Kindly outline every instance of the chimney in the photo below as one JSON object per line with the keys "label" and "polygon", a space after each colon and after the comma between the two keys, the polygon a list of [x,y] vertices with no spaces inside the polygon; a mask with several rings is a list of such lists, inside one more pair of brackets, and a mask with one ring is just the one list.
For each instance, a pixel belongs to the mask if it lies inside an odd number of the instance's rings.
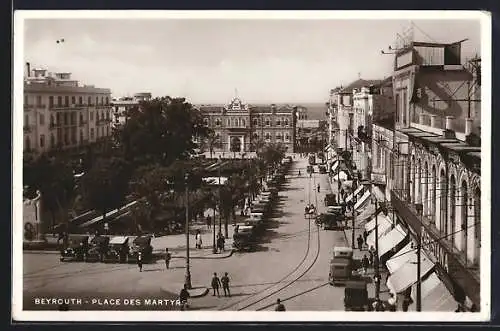
{"label": "chimney", "polygon": [[473,122],[472,118],[466,118],[465,121],[465,136],[467,136],[471,134],[472,130],[472,122]]}
{"label": "chimney", "polygon": [[30,63],[28,62],[26,62],[26,68],[27,74],[26,72],[27,77],[30,77],[31,73]]}
{"label": "chimney", "polygon": [[454,118],[453,116],[446,116],[445,129],[448,130],[453,130],[452,127],[452,125]]}

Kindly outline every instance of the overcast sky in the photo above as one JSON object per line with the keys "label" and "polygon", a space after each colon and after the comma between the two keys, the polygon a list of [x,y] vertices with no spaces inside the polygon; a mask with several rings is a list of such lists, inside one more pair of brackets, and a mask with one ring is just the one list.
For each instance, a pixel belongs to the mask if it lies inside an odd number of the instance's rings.
{"label": "overcast sky", "polygon": [[[358,74],[364,79],[380,79],[391,75],[393,57],[380,54],[381,49],[385,49],[396,40],[396,34],[410,26],[410,21],[386,20],[193,20],[167,19],[159,20],[61,19],[27,19],[25,25],[24,58],[35,66],[43,66],[54,72],[59,71],[72,72],[74,78],[88,84],[110,88],[114,97],[148,90],[155,95],[186,96],[192,103],[226,103],[234,96],[236,88],[244,102],[326,102],[330,88],[358,79]],[[463,55],[468,57],[480,52],[480,25],[478,20],[432,21],[415,20],[414,39],[420,41],[451,42],[469,38],[463,45]],[[55,43],[60,37],[66,41],[62,44]]]}

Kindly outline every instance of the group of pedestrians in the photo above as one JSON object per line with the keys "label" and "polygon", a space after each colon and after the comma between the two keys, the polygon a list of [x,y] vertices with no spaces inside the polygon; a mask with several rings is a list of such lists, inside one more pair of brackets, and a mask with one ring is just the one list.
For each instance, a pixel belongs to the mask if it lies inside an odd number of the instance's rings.
{"label": "group of pedestrians", "polygon": [[219,288],[222,287],[224,292],[224,296],[228,296],[231,297],[229,286],[230,280],[227,272],[225,272],[223,277],[219,278],[216,272],[214,272],[211,282],[211,286],[213,290],[213,296],[221,297],[220,296]]}
{"label": "group of pedestrians", "polygon": [[362,235],[360,234],[357,238],[357,242],[358,248],[359,250],[363,250],[366,244],[367,245],[368,245],[367,241],[368,235],[368,233],[365,229]]}

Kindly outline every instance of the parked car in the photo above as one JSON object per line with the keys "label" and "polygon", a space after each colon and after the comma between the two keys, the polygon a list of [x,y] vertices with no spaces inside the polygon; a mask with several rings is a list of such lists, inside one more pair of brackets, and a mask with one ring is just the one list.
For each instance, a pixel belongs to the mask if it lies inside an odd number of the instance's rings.
{"label": "parked car", "polygon": [[151,244],[152,239],[152,235],[142,235],[135,238],[132,242],[129,249],[127,261],[129,262],[136,262],[138,257],[139,253],[141,253],[143,261],[147,263],[152,261],[153,257],[153,248]]}
{"label": "parked car", "polygon": [[241,251],[247,250],[248,251],[252,251],[256,248],[255,226],[242,225],[238,224],[233,237],[233,246],[236,250]]}
{"label": "parked car", "polygon": [[89,248],[89,236],[79,237],[74,239],[70,239],[69,246],[65,249],[61,250],[60,261],[84,261],[86,255]]}
{"label": "parked car", "polygon": [[87,262],[103,262],[105,254],[109,249],[109,242],[110,238],[107,236],[96,235],[91,241],[90,244],[90,248],[85,256],[84,261]]}
{"label": "parked car", "polygon": [[368,309],[369,301],[366,280],[353,280],[346,283],[346,286],[344,292],[344,305],[345,311],[367,311]]}
{"label": "parked car", "polygon": [[104,256],[104,262],[112,263],[114,262],[123,263],[127,262],[129,249],[129,243],[128,245],[129,238],[126,236],[115,236],[110,239],[109,244],[109,248],[106,252]]}
{"label": "parked car", "polygon": [[351,279],[353,272],[354,267],[353,258],[353,252],[352,248],[348,247],[334,247],[333,258],[330,262],[329,283],[332,285],[336,285],[339,283],[345,283]]}

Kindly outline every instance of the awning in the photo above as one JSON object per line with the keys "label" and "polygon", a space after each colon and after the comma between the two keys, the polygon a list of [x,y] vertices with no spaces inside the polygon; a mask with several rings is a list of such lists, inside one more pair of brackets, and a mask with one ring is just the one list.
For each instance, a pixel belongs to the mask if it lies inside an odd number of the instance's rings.
{"label": "awning", "polygon": [[[433,311],[453,312],[457,307],[457,303],[453,296],[439,278],[435,272],[434,272],[429,275],[429,277],[421,283],[421,305],[422,311]],[[410,311],[416,311],[416,303],[417,287],[415,283],[412,287],[411,296],[414,302],[409,308]]]}
{"label": "awning", "polygon": [[366,191],[362,197],[358,200],[354,206],[355,211],[356,210],[365,205],[366,202],[369,201],[369,198],[371,195],[369,191]]}
{"label": "awning", "polygon": [[[392,223],[388,217],[387,216],[383,218],[381,219],[383,220],[378,220],[378,237],[379,239],[384,235],[391,229],[392,225]],[[375,231],[373,230],[368,236],[366,241],[368,245],[368,247],[373,246],[375,246]]]}
{"label": "awning", "polygon": [[[387,286],[392,293],[400,293],[407,289],[411,286],[417,282],[417,258],[416,253],[408,253],[411,257],[402,267],[396,270],[396,272],[389,276],[387,280]],[[421,258],[421,278],[425,277],[425,276],[434,266],[434,264],[427,256],[424,251],[422,251]]]}
{"label": "awning", "polygon": [[[378,211],[380,212],[375,216],[372,217],[370,221],[365,224],[365,230],[368,232],[374,230],[377,222],[384,221],[385,219],[385,215],[383,215],[382,211]],[[377,220],[376,218],[377,216]]]}
{"label": "awning", "polygon": [[330,169],[331,172],[335,172],[337,169],[339,165],[339,161],[337,161],[339,160],[335,161],[332,165]]}
{"label": "awning", "polygon": [[348,178],[348,174],[346,172],[341,170],[340,172],[339,170],[339,173],[333,176],[332,177],[334,181],[335,179],[335,181],[339,179],[342,180],[347,180]]}
{"label": "awning", "polygon": [[363,184],[362,186],[361,184],[357,189],[346,198],[346,202],[347,202],[351,201],[354,197],[355,196],[357,197],[361,192],[364,188]]}
{"label": "awning", "polygon": [[409,253],[415,250],[412,246],[412,242],[410,242],[399,251],[390,259],[386,262],[386,266],[388,270],[391,275],[393,273],[401,267],[411,258],[413,253]]}
{"label": "awning", "polygon": [[373,190],[372,192],[375,197],[378,201],[385,201],[385,194],[380,188],[375,185],[373,185]]}
{"label": "awning", "polygon": [[398,224],[395,228],[390,231],[386,234],[383,237],[379,238],[378,247],[378,256],[381,257],[383,256],[395,247],[405,239],[407,235],[404,229]]}

